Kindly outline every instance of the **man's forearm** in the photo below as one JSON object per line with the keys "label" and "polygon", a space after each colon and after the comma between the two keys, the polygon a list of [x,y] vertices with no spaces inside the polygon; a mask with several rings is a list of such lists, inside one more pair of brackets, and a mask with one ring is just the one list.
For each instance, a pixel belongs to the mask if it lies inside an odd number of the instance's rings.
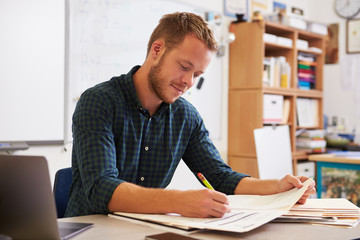
{"label": "man's forearm", "polygon": [[[254,178],[248,177],[242,179],[237,186],[235,190],[235,194],[252,194],[263,195],[274,194],[282,192],[289,190],[293,188],[299,188],[303,186],[302,182],[306,181],[309,177],[296,177],[290,174],[289,174],[280,179],[270,179],[262,180]],[[311,185],[304,195],[314,194],[315,192],[314,187],[315,183],[313,180]]]}
{"label": "man's forearm", "polygon": [[169,190],[148,188],[142,187],[128,182],[124,182],[119,185],[115,190],[111,199],[108,206],[110,212],[118,211],[138,213],[163,213],[174,212],[174,204],[176,204],[176,197],[177,191],[173,190]]}
{"label": "man's forearm", "polygon": [[240,181],[235,190],[235,194],[248,194],[265,195],[279,193],[278,185],[280,180],[275,179],[263,180],[258,179],[250,177],[245,177]]}

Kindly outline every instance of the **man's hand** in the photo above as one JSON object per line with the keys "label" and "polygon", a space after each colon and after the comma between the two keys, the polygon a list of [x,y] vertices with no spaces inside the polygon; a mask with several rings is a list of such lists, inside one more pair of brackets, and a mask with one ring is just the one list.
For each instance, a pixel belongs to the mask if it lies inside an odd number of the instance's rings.
{"label": "man's hand", "polygon": [[189,217],[198,217],[202,218],[211,217],[222,217],[225,213],[230,212],[228,197],[224,194],[213,190],[207,189],[203,190],[193,190],[185,191],[181,192],[179,200],[179,213],[184,216]]}
{"label": "man's hand", "polygon": [[[302,176],[296,177],[292,175],[289,174],[282,178],[279,183],[279,192],[283,192],[292,189],[293,187],[300,188],[303,186],[303,182],[305,182],[310,177]],[[307,189],[303,195],[299,200],[298,203],[304,204],[309,197],[311,195],[316,193],[315,184],[314,180],[311,179],[311,182]]]}

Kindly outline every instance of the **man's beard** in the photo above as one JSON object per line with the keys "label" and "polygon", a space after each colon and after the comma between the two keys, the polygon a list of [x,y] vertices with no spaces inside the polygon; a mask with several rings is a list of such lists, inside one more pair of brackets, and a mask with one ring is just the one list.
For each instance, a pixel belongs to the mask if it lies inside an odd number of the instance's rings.
{"label": "man's beard", "polygon": [[152,66],[150,69],[148,76],[149,87],[152,92],[156,94],[156,96],[164,102],[169,104],[173,102],[175,102],[174,101],[170,99],[166,99],[166,95],[165,93],[166,91],[163,84],[165,81],[161,76],[161,69],[165,60],[166,52],[161,57],[161,58],[159,62],[156,66]]}

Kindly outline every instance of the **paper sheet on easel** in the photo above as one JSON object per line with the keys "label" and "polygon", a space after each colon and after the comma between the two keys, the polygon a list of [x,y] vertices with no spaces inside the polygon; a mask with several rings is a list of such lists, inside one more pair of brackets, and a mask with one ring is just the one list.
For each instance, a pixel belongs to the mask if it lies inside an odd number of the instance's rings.
{"label": "paper sheet on easel", "polygon": [[281,178],[288,174],[293,174],[292,160],[291,151],[289,131],[289,127],[286,125],[282,126],[274,126],[276,127],[268,126],[254,130],[255,143],[256,147],[257,158],[259,174],[259,179]]}

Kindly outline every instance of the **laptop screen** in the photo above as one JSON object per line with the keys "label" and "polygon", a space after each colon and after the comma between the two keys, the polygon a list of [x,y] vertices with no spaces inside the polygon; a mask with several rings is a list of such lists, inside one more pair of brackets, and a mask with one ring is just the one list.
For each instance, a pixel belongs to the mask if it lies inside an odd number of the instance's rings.
{"label": "laptop screen", "polygon": [[[58,226],[56,209],[51,186],[47,161],[43,156],[26,156],[0,155],[0,233],[9,236],[14,239],[60,239]],[[73,229],[67,225],[67,230]],[[66,239],[66,235],[61,237]]]}

